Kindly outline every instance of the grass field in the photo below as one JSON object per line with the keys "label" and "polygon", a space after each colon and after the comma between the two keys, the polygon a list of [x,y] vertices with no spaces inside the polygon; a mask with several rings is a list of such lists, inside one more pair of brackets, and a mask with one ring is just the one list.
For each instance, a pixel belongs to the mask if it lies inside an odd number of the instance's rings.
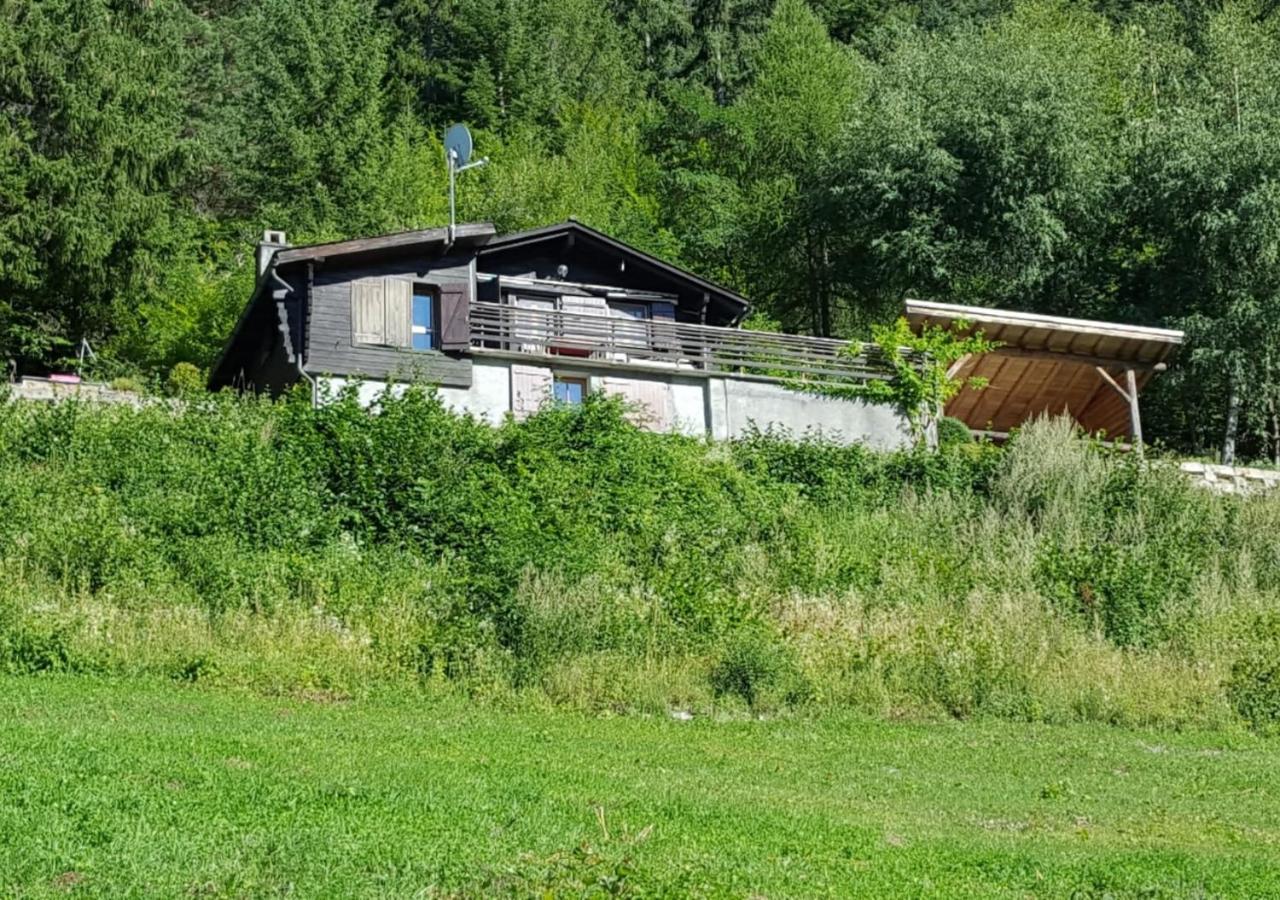
{"label": "grass field", "polygon": [[453,699],[376,697],[348,704],[273,698],[145,681],[53,676],[0,679],[0,894],[22,896],[375,896],[623,894],[681,896],[1274,896],[1280,893],[1280,742],[1239,734],[1145,732],[1096,726],[1057,727],[993,722],[896,723],[853,718],[751,720],[592,718],[560,711],[478,708]]}

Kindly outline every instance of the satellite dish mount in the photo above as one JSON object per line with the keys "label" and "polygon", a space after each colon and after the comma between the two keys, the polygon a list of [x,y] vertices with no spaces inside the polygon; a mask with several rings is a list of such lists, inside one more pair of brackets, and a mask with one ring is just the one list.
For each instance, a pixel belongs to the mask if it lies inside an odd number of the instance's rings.
{"label": "satellite dish mount", "polygon": [[469,130],[464,124],[458,123],[449,127],[444,136],[444,147],[449,179],[449,216],[448,243],[453,244],[456,228],[456,177],[458,173],[484,165],[490,160],[486,157],[471,162],[473,143]]}

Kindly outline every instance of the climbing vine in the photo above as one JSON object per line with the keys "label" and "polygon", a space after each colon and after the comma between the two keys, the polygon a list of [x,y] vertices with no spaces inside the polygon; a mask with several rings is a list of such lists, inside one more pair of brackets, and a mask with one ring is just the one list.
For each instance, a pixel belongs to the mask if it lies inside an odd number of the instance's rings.
{"label": "climbing vine", "polygon": [[[999,346],[997,342],[988,341],[981,331],[966,335],[970,323],[961,320],[954,323],[951,329],[928,325],[917,334],[905,318],[900,317],[891,325],[873,326],[871,347],[873,355],[887,367],[891,374],[888,378],[870,380],[860,384],[844,386],[825,386],[817,389],[826,394],[857,398],[896,406],[908,420],[914,441],[922,445],[947,402],[965,387],[983,389],[987,379],[977,377],[957,378],[952,375],[952,366],[966,356],[990,352]],[[868,346],[854,341],[843,350],[844,354],[855,357],[867,356]]]}

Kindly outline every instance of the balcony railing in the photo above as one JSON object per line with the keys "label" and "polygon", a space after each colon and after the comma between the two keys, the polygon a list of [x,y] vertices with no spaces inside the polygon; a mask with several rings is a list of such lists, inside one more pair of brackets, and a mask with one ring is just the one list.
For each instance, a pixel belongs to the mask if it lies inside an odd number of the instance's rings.
{"label": "balcony railing", "polygon": [[865,344],[857,354],[850,353],[847,341],[672,322],[668,320],[643,320],[584,313],[523,308],[508,304],[472,303],[469,311],[472,348],[544,356],[758,377],[786,383],[802,383],[816,386],[857,384],[891,375],[876,347]]}

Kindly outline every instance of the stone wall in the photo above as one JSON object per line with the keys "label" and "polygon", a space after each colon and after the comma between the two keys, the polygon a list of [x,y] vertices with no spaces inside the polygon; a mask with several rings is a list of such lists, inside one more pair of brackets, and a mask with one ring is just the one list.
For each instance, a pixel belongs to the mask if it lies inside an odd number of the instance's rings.
{"label": "stone wall", "polygon": [[134,392],[115,389],[104,383],[85,382],[75,383],[53,381],[48,379],[27,377],[9,385],[9,395],[12,399],[43,402],[52,402],[72,398],[93,402],[139,406],[144,402],[144,397]]}
{"label": "stone wall", "polygon": [[1221,493],[1243,494],[1269,490],[1280,487],[1280,469],[1264,469],[1195,462],[1185,462],[1180,465],[1180,470],[1199,485]]}

